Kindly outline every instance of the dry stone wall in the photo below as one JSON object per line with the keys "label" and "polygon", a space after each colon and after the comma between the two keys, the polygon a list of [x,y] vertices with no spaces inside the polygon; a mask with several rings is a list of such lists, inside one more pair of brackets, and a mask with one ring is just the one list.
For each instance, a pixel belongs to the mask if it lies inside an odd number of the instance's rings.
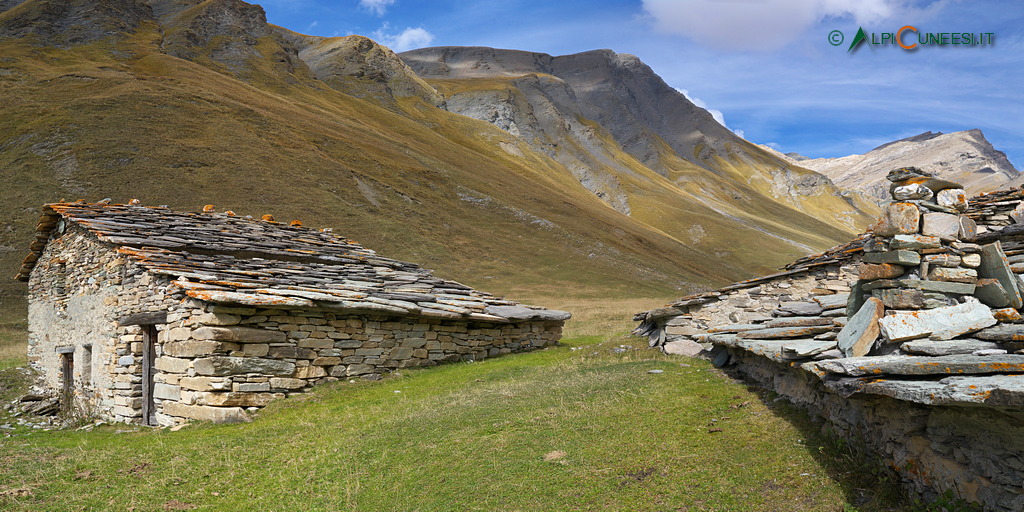
{"label": "dry stone wall", "polygon": [[155,393],[159,424],[169,425],[190,419],[218,421],[237,421],[245,419],[245,411],[265,406],[274,399],[305,391],[315,384],[355,378],[376,380],[387,372],[402,368],[433,366],[442,362],[472,361],[556,344],[561,335],[561,322],[529,322],[498,324],[374,315],[341,315],[329,312],[227,307],[207,304],[190,299],[186,303],[191,308],[171,314],[159,338]]}
{"label": "dry stone wall", "polygon": [[1024,414],[1024,320],[1019,292],[1024,288],[1024,190],[1010,190],[964,201],[962,190],[944,189],[935,193],[920,186],[896,189],[902,195],[889,207],[871,235],[795,263],[782,272],[682,299],[666,307],[638,314],[641,325],[635,330],[672,354],[702,354],[805,408],[830,428],[889,467],[909,490],[928,499],[951,490],[956,497],[994,511],[1024,510],[1024,442],[1017,433]]}

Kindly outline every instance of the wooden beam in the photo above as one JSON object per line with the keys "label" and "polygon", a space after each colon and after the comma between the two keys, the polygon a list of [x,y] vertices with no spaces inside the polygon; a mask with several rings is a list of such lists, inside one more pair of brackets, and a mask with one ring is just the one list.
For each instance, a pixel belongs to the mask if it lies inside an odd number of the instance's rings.
{"label": "wooden beam", "polygon": [[167,312],[146,312],[123,317],[118,320],[119,325],[123,326],[140,325],[148,325],[165,324],[167,321]]}

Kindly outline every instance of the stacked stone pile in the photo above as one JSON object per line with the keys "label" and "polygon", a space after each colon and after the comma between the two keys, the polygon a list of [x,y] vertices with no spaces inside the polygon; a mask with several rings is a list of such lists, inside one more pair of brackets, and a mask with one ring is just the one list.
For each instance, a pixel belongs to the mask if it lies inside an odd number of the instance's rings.
{"label": "stacked stone pile", "polygon": [[881,459],[909,489],[927,498],[950,491],[967,502],[979,502],[984,510],[1023,511],[1024,443],[1018,433],[1024,402],[1024,323],[1021,319],[1024,263],[1024,190],[1017,189],[979,196],[968,202],[955,183],[943,182],[915,169],[899,169],[890,174],[893,201],[871,232],[849,243],[788,265],[783,271],[692,296],[634,317],[642,323],[634,332],[649,337],[653,345],[663,344],[666,352],[707,355],[719,366],[727,365],[827,421],[834,430]]}

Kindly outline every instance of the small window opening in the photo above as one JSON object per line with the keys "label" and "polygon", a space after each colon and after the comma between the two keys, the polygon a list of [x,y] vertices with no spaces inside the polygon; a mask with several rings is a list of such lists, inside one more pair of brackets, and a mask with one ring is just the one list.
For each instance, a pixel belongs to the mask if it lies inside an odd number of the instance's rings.
{"label": "small window opening", "polygon": [[93,384],[92,375],[93,357],[91,345],[86,345],[82,347],[81,358],[79,363],[80,369],[80,376],[82,387],[92,387]]}

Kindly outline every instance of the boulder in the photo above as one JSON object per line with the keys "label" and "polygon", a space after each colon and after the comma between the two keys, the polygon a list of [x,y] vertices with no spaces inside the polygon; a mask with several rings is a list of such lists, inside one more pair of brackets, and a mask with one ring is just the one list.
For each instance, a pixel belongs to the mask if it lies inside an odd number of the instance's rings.
{"label": "boulder", "polygon": [[891,194],[893,199],[898,201],[915,200],[927,200],[932,198],[934,193],[928,188],[916,183],[910,183],[912,184],[894,187]]}
{"label": "boulder", "polygon": [[966,212],[968,208],[968,204],[965,190],[962,188],[953,188],[939,191],[936,195],[936,203],[941,206],[949,207],[961,213]]}
{"label": "boulder", "polygon": [[867,354],[878,337],[880,330],[878,321],[882,318],[884,311],[883,301],[873,297],[866,300],[863,305],[840,331],[837,337],[838,348],[848,357],[859,357]]}
{"label": "boulder", "polygon": [[921,311],[891,313],[878,321],[884,337],[890,341],[896,342],[928,337],[935,340],[944,340],[951,339],[963,334],[980,330],[995,324],[996,320],[988,307],[969,297],[966,303]]}
{"label": "boulder", "polygon": [[920,223],[920,214],[917,206],[913,203],[901,202],[897,202],[887,206],[882,216],[874,228],[874,234],[885,237],[893,236],[899,234],[914,234],[919,231]]}
{"label": "boulder", "polygon": [[680,340],[678,341],[669,342],[663,345],[663,349],[666,354],[690,357],[695,357],[704,351],[704,347],[698,343],[688,340]]}

